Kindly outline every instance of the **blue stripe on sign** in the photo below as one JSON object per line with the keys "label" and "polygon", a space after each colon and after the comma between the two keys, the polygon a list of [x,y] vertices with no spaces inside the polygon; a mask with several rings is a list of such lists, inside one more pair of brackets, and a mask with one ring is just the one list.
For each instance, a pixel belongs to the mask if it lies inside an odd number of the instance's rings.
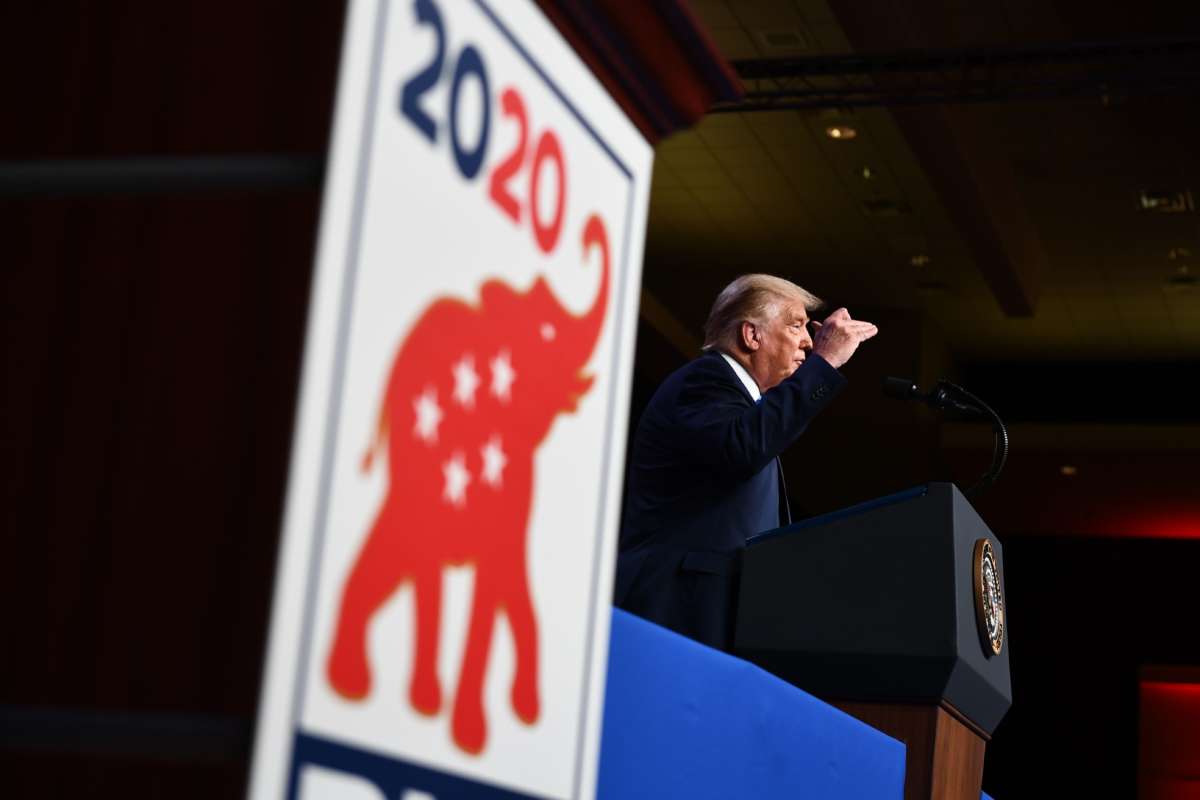
{"label": "blue stripe on sign", "polygon": [[366,779],[378,787],[383,797],[396,800],[409,791],[422,792],[437,798],[464,798],[468,800],[524,800],[533,796],[511,791],[447,773],[434,770],[315,736],[299,733],[295,736],[291,772],[288,780],[287,799],[294,800],[298,797],[300,772],[307,766],[315,766],[346,774],[350,778]]}

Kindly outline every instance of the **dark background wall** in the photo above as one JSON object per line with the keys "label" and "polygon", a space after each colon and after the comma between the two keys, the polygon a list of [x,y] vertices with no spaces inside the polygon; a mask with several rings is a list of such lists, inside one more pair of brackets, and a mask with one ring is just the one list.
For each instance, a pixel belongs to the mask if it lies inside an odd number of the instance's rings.
{"label": "dark background wall", "polygon": [[[12,797],[195,797],[240,795],[257,697],[320,197],[318,181],[285,191],[146,192],[120,195],[43,193],[0,195],[0,272],[4,306],[3,477],[4,558],[0,558],[0,594],[5,630],[1,675],[0,793]],[[0,128],[0,161],[263,154],[322,155],[329,125],[343,10],[342,3],[297,6],[271,0],[233,9],[138,1],[7,5],[0,15],[6,120]]]}
{"label": "dark background wall", "polygon": [[[1135,797],[1137,780],[1139,670],[1143,664],[1195,664],[1200,658],[1200,646],[1189,630],[1187,609],[1194,584],[1191,565],[1200,551],[1195,542],[1130,539],[1082,539],[1078,537],[1016,536],[1004,538],[1014,705],[988,746],[984,787],[995,798],[1040,797]],[[1172,734],[1184,740],[1190,735],[1185,728]]]}

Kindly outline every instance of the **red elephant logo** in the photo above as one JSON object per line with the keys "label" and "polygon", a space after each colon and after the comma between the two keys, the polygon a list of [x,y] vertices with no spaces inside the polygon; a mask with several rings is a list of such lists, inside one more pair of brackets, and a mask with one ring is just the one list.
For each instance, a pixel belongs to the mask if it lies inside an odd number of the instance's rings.
{"label": "red elephant logo", "polygon": [[601,254],[602,272],[599,292],[589,311],[577,317],[561,306],[542,277],[522,294],[496,279],[482,284],[478,308],[446,297],[429,306],[398,349],[382,399],[377,429],[361,465],[366,472],[386,439],[388,480],[385,498],[343,587],[334,641],[327,663],[327,679],[338,694],[353,701],[366,697],[372,685],[364,635],[372,615],[408,580],[414,586],[415,658],[408,694],[412,708],[429,716],[441,711],[444,696],[436,670],[441,614],[441,577],[445,565],[474,565],[474,588],[465,647],[452,713],[452,738],[459,748],[475,755],[483,750],[488,733],[481,696],[494,623],[500,611],[507,615],[515,643],[516,669],[510,695],[515,715],[529,725],[539,719],[538,623],[531,599],[526,558],[528,525],[532,500],[534,455],[559,413],[573,411],[594,380],[581,372],[598,342],[606,311],[610,280],[609,245],[601,218],[591,215],[582,236],[584,256],[597,247]]}

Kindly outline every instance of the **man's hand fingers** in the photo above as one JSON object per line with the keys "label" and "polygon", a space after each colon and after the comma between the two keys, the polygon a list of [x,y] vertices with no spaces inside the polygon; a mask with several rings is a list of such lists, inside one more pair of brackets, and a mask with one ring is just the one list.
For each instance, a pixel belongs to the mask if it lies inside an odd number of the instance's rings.
{"label": "man's hand fingers", "polygon": [[878,332],[877,326],[871,323],[862,321],[857,321],[850,324],[847,328],[860,338],[864,340],[875,336]]}
{"label": "man's hand fingers", "polygon": [[835,368],[839,368],[847,362],[862,342],[873,337],[879,332],[875,324],[862,320],[852,320],[845,308],[840,308],[828,317],[824,323],[814,323],[813,352],[823,356]]}
{"label": "man's hand fingers", "polygon": [[[866,321],[858,320],[847,320],[826,321],[826,325],[831,332],[835,330],[844,331],[856,337],[868,338],[878,332],[877,326]],[[813,323],[819,326],[820,328],[820,323]]]}

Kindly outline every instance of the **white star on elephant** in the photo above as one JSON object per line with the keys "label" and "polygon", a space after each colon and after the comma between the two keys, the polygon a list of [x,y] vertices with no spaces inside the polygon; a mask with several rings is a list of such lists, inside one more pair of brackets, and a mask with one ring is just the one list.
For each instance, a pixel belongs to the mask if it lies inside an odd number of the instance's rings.
{"label": "white star on elephant", "polygon": [[508,402],[511,398],[511,387],[516,378],[516,374],[512,367],[509,352],[501,351],[489,364],[492,374],[491,393],[503,402]]}
{"label": "white star on elephant", "polygon": [[502,448],[499,434],[492,436],[480,451],[483,461],[483,470],[481,478],[486,483],[496,488],[500,488],[502,484],[502,472],[507,463],[507,458]]}
{"label": "white star on elephant", "polygon": [[551,323],[547,322],[541,325],[540,332],[542,339],[548,342],[553,340],[556,336],[556,329]]}
{"label": "white star on elephant", "polygon": [[469,354],[465,354],[452,368],[455,384],[453,392],[454,399],[465,408],[473,408],[475,391],[481,381],[474,368],[473,357]]}
{"label": "white star on elephant", "polygon": [[460,452],[456,452],[448,461],[443,464],[443,472],[445,483],[443,499],[460,508],[465,505],[465,491],[471,481],[471,477],[464,463],[464,455]]}
{"label": "white star on elephant", "polygon": [[416,418],[414,433],[416,437],[431,445],[437,441],[437,429],[444,414],[437,403],[436,390],[431,387],[427,387],[424,392],[413,401]]}

